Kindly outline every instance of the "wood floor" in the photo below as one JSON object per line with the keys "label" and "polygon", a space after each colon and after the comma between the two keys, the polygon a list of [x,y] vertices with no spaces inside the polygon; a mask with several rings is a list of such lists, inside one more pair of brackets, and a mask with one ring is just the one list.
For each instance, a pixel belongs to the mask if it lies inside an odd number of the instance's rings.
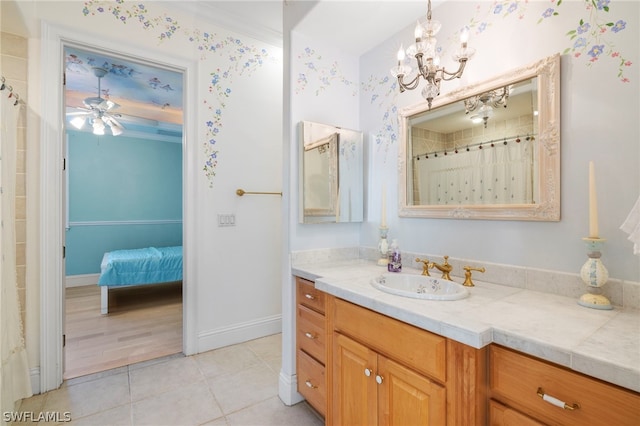
{"label": "wood floor", "polygon": [[100,315],[100,289],[97,285],[66,288],[66,319],[65,330],[66,338],[64,379],[68,379],[152,359],[182,352],[182,284],[178,282],[158,285],[118,289],[109,292],[109,315]]}

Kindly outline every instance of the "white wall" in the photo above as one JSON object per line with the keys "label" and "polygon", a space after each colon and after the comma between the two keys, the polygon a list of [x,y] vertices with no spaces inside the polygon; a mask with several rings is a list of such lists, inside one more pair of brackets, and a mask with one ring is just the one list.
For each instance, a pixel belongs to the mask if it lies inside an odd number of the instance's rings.
{"label": "white wall", "polygon": [[[374,247],[377,242],[382,188],[386,186],[389,238],[398,238],[402,248],[412,251],[577,273],[587,256],[582,238],[588,233],[588,161],[595,160],[598,189],[601,237],[607,239],[602,257],[613,278],[638,281],[640,277],[640,263],[632,253],[632,244],[619,228],[640,194],[639,149],[639,129],[636,122],[639,112],[638,88],[639,84],[638,3],[629,1],[609,3],[609,12],[592,7],[590,1],[564,1],[560,6],[547,2],[490,2],[446,1],[434,8],[434,18],[442,22],[443,28],[438,36],[444,64],[451,68],[455,65],[450,57],[457,44],[456,32],[465,25],[471,28],[470,45],[478,50],[460,80],[442,83],[442,94],[455,89],[528,64],[558,52],[562,53],[561,94],[561,222],[487,221],[401,218],[397,217],[397,155],[399,139],[397,120],[397,109],[421,102],[420,89],[400,94],[389,72],[395,61],[395,53],[401,42],[406,46],[411,42],[415,21],[407,22],[407,28],[360,57],[360,84],[359,129],[364,130],[368,153],[367,219],[361,227],[360,240],[363,246]],[[292,250],[330,245],[316,244],[342,232],[335,224],[331,233],[305,227],[292,231]],[[329,111],[340,107],[349,97],[338,99],[298,99],[292,94],[292,116],[307,108]],[[305,40],[306,47],[328,54],[327,61],[341,60],[340,46],[329,47],[323,39]],[[595,60],[590,60],[589,49],[594,44],[603,46],[604,52]],[[572,38],[570,32],[576,31],[581,19],[590,26],[585,33]],[[573,48],[582,36],[589,45],[588,49]],[[296,237],[303,234],[309,245],[295,244]],[[543,14],[551,7],[557,15],[544,18]],[[625,21],[624,28],[615,32],[619,20]],[[295,63],[298,52],[291,51],[291,61]],[[297,78],[294,74],[290,86],[295,87]],[[357,19],[368,19],[364,11]]]}
{"label": "white wall", "polygon": [[[640,194],[640,133],[638,124],[640,75],[638,71],[639,4],[635,2],[610,2],[610,12],[599,12],[596,23],[626,21],[625,28],[615,34],[607,25],[605,34],[596,29],[594,37],[587,31],[588,40],[604,46],[605,52],[595,61],[589,61],[588,50],[577,56],[575,50],[562,55],[561,63],[561,222],[487,221],[401,218],[397,217],[397,191],[388,191],[398,185],[397,172],[397,124],[395,119],[384,120],[383,116],[388,111],[420,102],[420,89],[399,94],[397,89],[387,91],[394,79],[389,76],[389,84],[370,91],[364,89],[361,98],[361,127],[373,134],[382,133],[382,141],[371,150],[369,208],[372,213],[362,232],[362,245],[375,246],[379,218],[380,188],[386,183],[390,237],[397,237],[404,250],[561,271],[577,274],[586,258],[586,250],[582,238],[588,235],[588,161],[594,160],[597,180],[600,235],[606,239],[603,260],[613,278],[639,281],[640,264],[625,233],[618,230]],[[595,11],[586,7],[583,1],[564,2],[556,8],[557,16],[541,18],[544,11],[556,5],[548,2],[517,2],[517,10],[507,14],[508,3],[449,1],[434,9],[433,18],[441,21],[442,29],[438,38],[444,64],[451,68],[455,65],[450,57],[456,46],[454,33],[466,24],[471,27],[470,45],[478,50],[459,81],[443,82],[441,93],[520,67],[573,46],[577,39],[572,40],[565,34],[576,29],[579,19],[589,22]],[[411,40],[415,24],[409,23],[405,30],[392,36],[384,43],[361,57],[361,82],[385,80],[394,61],[394,53],[402,41],[406,47]],[[620,66],[621,58],[633,62],[631,66]],[[622,82],[618,74],[620,68],[629,82]],[[385,123],[393,126],[392,131],[384,132]],[[372,92],[379,95],[376,102],[371,102]],[[505,8],[498,12],[494,8],[503,4]]]}
{"label": "white wall", "polygon": [[[63,2],[18,2],[17,6],[30,31],[30,47],[29,82],[37,82],[58,70],[39,64],[40,26],[43,21],[78,40],[91,40],[92,46],[135,52],[135,57],[164,57],[192,68],[193,84],[189,89],[185,107],[194,128],[187,130],[185,165],[186,182],[192,182],[185,189],[185,244],[192,249],[185,254],[190,261],[192,274],[186,276],[186,287],[193,301],[188,315],[194,321],[193,351],[198,352],[278,332],[281,328],[281,283],[282,199],[278,196],[236,196],[235,190],[280,192],[282,187],[282,49],[211,25],[207,20],[190,13],[183,14],[180,2],[145,2],[147,10],[143,13],[137,9],[138,2],[103,3],[104,11],[99,11],[93,2],[67,1]],[[46,106],[39,96],[47,91],[32,90],[28,103],[36,126]],[[27,302],[29,312],[40,312],[38,282],[28,282],[28,286],[34,294]],[[217,214],[236,214],[236,226],[223,228],[217,226]],[[218,151],[214,177],[202,170],[213,150]],[[38,173],[32,173],[31,180],[34,190],[28,196],[36,204],[39,197]],[[38,349],[34,343],[30,348],[31,367],[37,369]],[[219,73],[224,94],[219,97],[211,73]],[[39,141],[35,139],[29,142],[35,160],[40,154]],[[119,7],[122,21],[107,9],[109,5]],[[39,340],[37,327],[26,339],[32,343]],[[36,259],[39,248],[34,244],[28,248]],[[138,18],[142,15],[152,24],[145,26]],[[199,45],[214,46],[216,50],[198,49]],[[37,230],[38,218],[32,216],[30,220]],[[218,141],[214,147],[208,143],[213,137]],[[29,264],[31,272],[39,265]]]}
{"label": "white wall", "polygon": [[[611,2],[609,13],[600,14],[595,20],[601,23],[627,21],[623,31],[607,34],[606,51],[595,63],[571,50],[574,42],[565,33],[576,29],[579,17],[589,22],[593,16],[589,1],[563,1],[555,17],[540,19],[545,10],[556,5],[550,2],[475,2],[450,0],[433,9],[434,17],[442,22],[443,28],[438,37],[444,64],[453,67],[450,56],[457,43],[453,34],[464,25],[472,27],[470,43],[478,52],[469,63],[462,79],[443,83],[442,94],[569,49],[562,57],[561,92],[561,220],[557,222],[494,221],[398,218],[398,165],[398,109],[421,102],[420,89],[400,94],[388,70],[395,65],[395,53],[402,42],[406,47],[411,41],[415,21],[407,22],[407,28],[361,56],[358,65],[336,45],[331,46],[321,38],[312,39],[294,30],[296,19],[287,22],[287,11],[302,17],[307,11],[295,10],[295,3],[285,8],[285,47],[285,76],[291,74],[285,82],[285,149],[290,156],[289,245],[284,252],[318,248],[346,247],[355,244],[368,247],[377,246],[383,187],[386,191],[389,238],[398,238],[401,248],[408,251],[560,271],[577,274],[586,259],[586,250],[582,238],[588,235],[588,161],[596,162],[601,236],[607,239],[603,260],[613,278],[640,281],[640,262],[632,253],[632,245],[619,228],[640,194],[640,131],[637,121],[640,115],[639,94],[639,46],[640,3],[634,2]],[[364,131],[367,154],[366,175],[365,220],[358,229],[353,224],[297,225],[297,134],[294,126],[301,120],[332,120],[355,120],[348,126]],[[351,104],[350,94],[333,86],[325,92],[296,94],[298,72],[304,70],[303,49],[308,48],[324,56],[324,64],[336,61],[339,70],[358,68],[359,106],[343,110],[345,103]],[[295,402],[295,338],[293,331],[294,288],[288,277],[290,263],[285,259],[283,293],[283,365],[280,394],[284,401]],[[305,73],[310,85],[322,86],[322,73]],[[621,82],[617,69],[622,69],[629,82]],[[619,65],[621,56],[632,62],[632,66]],[[602,35],[596,27],[594,37],[598,40]],[[367,20],[366,12],[358,16],[358,20]],[[358,111],[359,119],[353,118],[352,111]],[[332,23],[326,22],[327,31],[331,31]],[[334,116],[336,110],[347,115]],[[354,22],[353,31],[358,31],[358,24]]]}
{"label": "white wall", "polygon": [[[299,155],[301,144],[300,121],[310,121],[350,129],[359,130],[359,105],[358,58],[341,52],[333,46],[324,45],[293,31],[291,38],[291,78],[290,85],[291,119],[289,126],[291,137],[289,141],[291,155],[289,173],[293,182],[299,182]],[[358,246],[360,241],[360,223],[318,224],[300,224],[298,204],[300,201],[297,186],[291,192],[290,206],[291,218],[291,233],[290,238],[292,251],[319,248]]]}

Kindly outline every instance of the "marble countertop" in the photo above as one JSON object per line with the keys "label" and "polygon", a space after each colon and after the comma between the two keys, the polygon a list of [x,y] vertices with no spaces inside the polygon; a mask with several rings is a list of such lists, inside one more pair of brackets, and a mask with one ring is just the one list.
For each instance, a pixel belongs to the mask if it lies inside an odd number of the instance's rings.
{"label": "marble countertop", "polygon": [[[305,264],[298,264],[292,267],[293,274],[314,281],[317,289],[388,316],[476,348],[495,343],[538,357],[588,375],[635,391],[640,393],[640,311],[629,309],[600,310],[581,307],[574,299],[559,295],[488,283],[474,277],[475,287],[469,288],[470,294],[467,298],[456,301],[433,301],[407,298],[386,293],[374,288],[369,281],[387,270],[372,261],[362,260],[345,260],[345,261]],[[419,274],[420,270],[403,268],[402,274]],[[459,277],[452,277],[456,282],[463,282]]]}

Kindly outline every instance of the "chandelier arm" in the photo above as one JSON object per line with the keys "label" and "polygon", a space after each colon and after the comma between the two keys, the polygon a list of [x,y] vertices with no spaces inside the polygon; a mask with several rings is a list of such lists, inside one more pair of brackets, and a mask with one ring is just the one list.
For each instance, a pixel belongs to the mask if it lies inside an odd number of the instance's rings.
{"label": "chandelier arm", "polygon": [[467,60],[465,58],[464,60],[460,60],[460,65],[457,71],[453,72],[450,72],[446,71],[444,67],[442,68],[441,69],[442,76],[442,80],[447,81],[448,81],[452,80],[456,78],[460,78],[463,72],[466,65]]}
{"label": "chandelier arm", "polygon": [[417,87],[419,82],[419,78],[421,74],[420,73],[416,75],[414,79],[407,83],[404,82],[404,75],[398,75],[398,81],[400,86],[400,90],[403,91],[408,89],[409,90],[413,90]]}

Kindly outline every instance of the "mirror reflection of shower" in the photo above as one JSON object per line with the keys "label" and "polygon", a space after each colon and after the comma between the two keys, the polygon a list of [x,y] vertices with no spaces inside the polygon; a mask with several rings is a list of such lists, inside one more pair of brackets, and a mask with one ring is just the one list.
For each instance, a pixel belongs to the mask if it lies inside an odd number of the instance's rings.
{"label": "mirror reflection of shower", "polygon": [[301,133],[302,137],[300,165],[301,184],[300,205],[300,223],[362,222],[363,218],[363,165],[363,136],[361,132],[303,120],[301,124]]}

